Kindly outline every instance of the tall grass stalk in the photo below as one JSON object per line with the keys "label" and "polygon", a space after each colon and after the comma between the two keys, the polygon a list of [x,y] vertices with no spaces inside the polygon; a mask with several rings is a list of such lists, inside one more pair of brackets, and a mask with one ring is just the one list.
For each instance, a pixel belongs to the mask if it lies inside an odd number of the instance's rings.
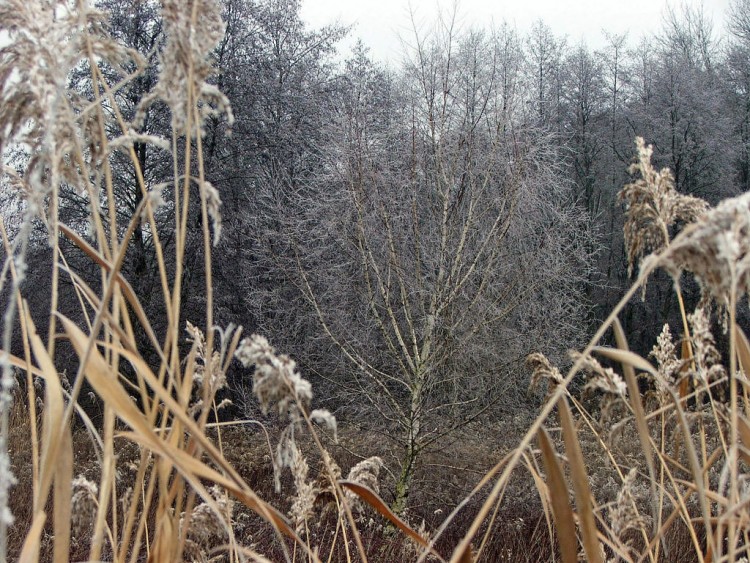
{"label": "tall grass stalk", "polygon": [[[538,493],[559,524],[549,538],[553,548],[559,544],[564,562],[577,559],[619,561],[672,560],[673,540],[682,528],[690,537],[692,557],[697,561],[739,561],[748,558],[748,447],[750,440],[747,393],[750,356],[746,336],[737,323],[738,296],[748,291],[747,251],[750,247],[750,194],[746,194],[709,209],[705,202],[676,193],[670,171],[656,171],[650,166],[651,148],[638,139],[638,159],[632,171],[642,177],[625,187],[621,195],[627,204],[626,240],[632,264],[642,256],[638,278],[580,354],[575,354],[573,365],[564,379],[549,365],[534,358],[535,378],[547,379],[552,389],[537,418],[515,449],[488,474],[489,479],[500,473],[469,531],[454,551],[451,561],[462,561],[472,552],[471,544],[508,487],[511,478],[527,455],[540,455],[532,446],[538,438],[547,471],[547,483],[538,483]],[[677,355],[667,327],[653,352],[657,365],[630,351],[617,317],[658,267],[672,274],[682,317],[682,355]],[[616,502],[600,498],[601,491],[586,489],[593,470],[620,476],[623,496],[632,504],[628,522],[614,522]],[[598,416],[587,411],[569,392],[570,383],[583,372],[587,388],[601,392]],[[695,275],[704,295],[694,314],[687,315],[679,282],[684,271]],[[713,309],[724,320],[729,336],[728,356],[722,361],[710,330],[710,314]],[[545,428],[555,428],[554,411],[558,411],[568,461],[560,462]],[[622,457],[619,446],[637,436],[642,455],[639,461]],[[571,424],[568,404],[573,402],[580,422],[600,419],[596,425]],[[609,329],[615,330],[616,349],[597,345]],[[600,365],[595,355],[620,365],[624,376]],[[571,514],[576,525],[576,553],[571,552],[569,523]],[[679,220],[689,223],[672,241],[669,234]],[[560,501],[575,490],[575,512]],[[632,495],[633,479],[646,485],[637,499]],[[592,438],[600,450],[582,451]],[[614,427],[620,429],[619,439],[609,431]],[[636,432],[629,436],[621,429],[630,427]],[[621,533],[627,529],[637,532],[636,536]]]}
{"label": "tall grass stalk", "polygon": [[[29,400],[33,506],[27,529],[14,529],[19,560],[68,560],[81,542],[88,548],[87,560],[141,561],[171,561],[206,556],[218,545],[231,561],[243,560],[254,551],[240,545],[234,535],[233,508],[235,499],[266,521],[277,540],[277,550],[289,561],[294,551],[315,562],[318,558],[309,542],[298,535],[283,514],[260,499],[224,457],[220,425],[209,425],[209,415],[219,409],[215,395],[225,384],[227,371],[240,342],[240,329],[214,327],[210,251],[220,235],[220,195],[206,179],[202,141],[206,116],[223,116],[231,127],[232,115],[226,98],[211,84],[211,53],[224,35],[219,3],[214,0],[164,1],[162,12],[167,41],[161,54],[159,84],[142,99],[134,121],[128,123],[120,110],[116,93],[146,69],[139,54],[116,43],[106,32],[106,16],[83,0],[78,2],[10,1],[0,8],[0,24],[10,40],[0,54],[0,74],[5,78],[0,94],[1,147],[26,149],[32,156],[21,160],[16,169],[4,166],[4,180],[24,200],[25,215],[12,243],[3,230],[5,257],[1,290],[12,279],[4,321],[2,387],[0,391],[0,561],[7,558],[9,515],[7,493],[13,482],[8,455],[9,417],[16,370],[24,371]],[[139,136],[160,147],[171,145],[174,257],[168,260],[159,229],[165,214],[157,190],[147,185],[132,143],[143,111],[152,103],[166,104],[171,113],[171,141]],[[157,334],[138,296],[121,272],[135,231],[146,228],[153,243],[167,322],[164,334]],[[51,249],[50,303],[45,340],[38,334],[23,296],[25,259],[34,220],[45,226]],[[306,425],[324,459],[341,520],[336,528],[354,539],[359,560],[367,557],[333,464],[316,434],[311,420],[333,421],[329,413],[309,410],[309,401],[293,387],[294,371],[276,373],[278,387],[285,389],[301,416],[290,421],[291,443],[296,426]],[[186,324],[191,345],[186,356],[182,299],[189,218],[197,208],[202,226],[205,285],[205,329]],[[142,201],[126,224],[118,224],[118,192],[111,157],[117,146],[126,148]],[[71,427],[77,414],[89,428],[98,459],[98,483],[73,478],[79,463],[73,451]],[[84,194],[88,204],[88,236],[60,219],[62,185]],[[85,277],[69,267],[62,239],[98,267],[101,290],[96,292]],[[68,340],[79,359],[69,389],[57,366],[59,341]],[[78,403],[86,381],[103,407],[102,425],[96,429]],[[118,453],[127,441],[138,447],[133,479],[124,491],[119,476],[125,471]],[[62,275],[67,278],[81,306],[77,314],[58,310]],[[67,78],[71,70],[88,68],[90,93],[71,90]],[[159,365],[148,365],[136,337],[137,322],[157,356]],[[35,387],[40,381],[44,390],[41,432],[37,432]],[[10,355],[14,327],[21,326],[23,358]],[[80,503],[94,503],[87,521],[81,521]],[[131,382],[120,371],[127,362],[136,376]],[[50,520],[53,527],[51,554],[46,539]],[[217,435],[218,448],[209,436],[209,429]],[[139,69],[134,74],[126,69],[131,62]],[[89,530],[82,537],[76,528]]]}

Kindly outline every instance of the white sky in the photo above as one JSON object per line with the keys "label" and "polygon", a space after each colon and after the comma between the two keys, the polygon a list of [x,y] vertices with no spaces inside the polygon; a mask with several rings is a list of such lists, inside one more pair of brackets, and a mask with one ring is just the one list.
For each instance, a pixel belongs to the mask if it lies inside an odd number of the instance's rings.
{"label": "white sky", "polygon": [[[493,22],[499,25],[503,20],[515,25],[522,34],[540,17],[558,35],[567,35],[569,43],[575,44],[584,39],[593,49],[603,45],[602,29],[615,33],[628,32],[629,41],[632,45],[644,34],[657,32],[661,26],[662,17],[668,5],[678,8],[684,4],[681,0],[548,0],[459,0],[459,21],[465,25],[480,27]],[[375,58],[385,61],[398,62],[400,48],[399,35],[408,39],[413,34],[409,12],[411,7],[415,13],[417,22],[426,25],[433,24],[439,9],[450,12],[454,2],[449,0],[302,0],[302,17],[315,28],[338,20],[344,24],[356,24],[351,36],[361,38],[371,49]],[[731,0],[703,0],[704,11],[713,21],[716,35],[722,34],[725,13]],[[688,5],[697,6],[701,0],[685,0]]]}

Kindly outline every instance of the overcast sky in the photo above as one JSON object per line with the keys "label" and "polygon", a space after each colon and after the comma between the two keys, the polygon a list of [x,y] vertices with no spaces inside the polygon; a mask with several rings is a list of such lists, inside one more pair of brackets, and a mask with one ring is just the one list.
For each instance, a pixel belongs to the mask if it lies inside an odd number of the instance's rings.
{"label": "overcast sky", "polygon": [[[498,24],[504,21],[514,25],[523,33],[539,18],[543,19],[557,35],[567,35],[570,43],[577,43],[583,39],[593,48],[603,45],[602,29],[615,33],[628,32],[631,42],[635,42],[645,33],[651,34],[660,30],[662,17],[668,5],[679,7],[684,2],[663,0],[460,0],[458,13],[462,24],[480,26],[493,22]],[[410,6],[416,15],[416,21],[423,25],[433,22],[439,9],[450,12],[454,0],[302,0],[302,17],[315,28],[337,20],[344,24],[356,24],[352,36],[361,38],[377,59],[395,62],[399,60],[399,35],[408,38],[412,32]],[[704,11],[712,18],[717,35],[722,33],[725,13],[731,0],[703,0]],[[687,5],[698,6],[701,0],[687,0]]]}

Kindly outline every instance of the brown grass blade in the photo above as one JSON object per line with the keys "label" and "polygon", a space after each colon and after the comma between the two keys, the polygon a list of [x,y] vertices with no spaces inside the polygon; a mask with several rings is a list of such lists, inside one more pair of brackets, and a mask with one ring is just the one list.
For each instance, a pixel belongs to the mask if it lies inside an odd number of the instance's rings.
{"label": "brown grass blade", "polygon": [[[656,516],[658,514],[657,475],[654,461],[650,435],[635,370],[632,363],[622,361],[621,365],[628,390],[628,397],[632,409],[642,451],[645,458],[650,479],[653,519],[653,531],[655,535],[659,525]],[[614,318],[613,329],[618,349],[622,352],[630,352],[626,336],[618,318]]]}
{"label": "brown grass blade", "polygon": [[[440,526],[431,540],[431,544],[434,544],[441,536],[455,518],[468,504],[503,468],[511,457],[512,453],[507,454],[486,473],[484,475],[473,488],[452,511]],[[471,552],[470,542],[462,542],[456,549],[456,553],[459,554],[463,544],[469,548],[462,551],[464,555]],[[419,559],[417,563],[422,563],[425,558],[423,554]],[[462,560],[458,559],[457,563]],[[459,557],[463,555],[455,555]]]}
{"label": "brown grass blade", "polygon": [[66,427],[63,433],[59,451],[54,463],[55,470],[54,489],[53,523],[54,533],[54,563],[68,563],[70,555],[71,529],[71,513],[73,470],[73,456],[72,439],[70,428]]}
{"label": "brown grass blade", "polygon": [[458,563],[474,563],[475,559],[471,545],[468,545],[467,549],[461,554],[459,560],[458,558]]}
{"label": "brown grass blade", "polygon": [[[230,546],[234,549],[240,554],[247,558],[248,561],[252,561],[254,563],[275,563],[273,562],[251,548],[237,545],[238,546]],[[228,545],[223,545],[218,548],[223,550],[227,550],[231,547]]]}
{"label": "brown grass blade", "polygon": [[[683,365],[680,370],[680,374],[683,375],[688,373],[691,367],[692,361],[692,353],[690,343],[686,340],[684,340],[681,347],[681,358],[683,361]],[[678,390],[680,399],[684,399],[690,392],[690,377],[682,377],[681,381],[680,381]]]}
{"label": "brown grass blade", "polygon": [[37,563],[39,560],[39,552],[42,533],[46,519],[46,514],[42,511],[36,513],[32,524],[27,533],[18,561],[20,563]]}
{"label": "brown grass blade", "polygon": [[737,352],[740,365],[746,376],[750,378],[750,342],[744,332],[736,323],[734,326],[737,346]]}
{"label": "brown grass blade", "polygon": [[60,442],[55,439],[63,420],[65,406],[63,399],[63,393],[57,370],[49,356],[46,348],[38,335],[34,324],[28,313],[28,306],[24,303],[22,322],[26,323],[30,344],[39,368],[38,374],[45,380],[45,407],[43,413],[42,451],[40,469],[39,486],[37,490],[37,496],[34,500],[34,512],[38,513],[44,510],[50,488],[52,484],[57,465],[55,461],[59,457]]}
{"label": "brown grass blade", "polygon": [[129,350],[118,348],[118,354],[129,362],[139,375],[151,389],[155,396],[163,402],[177,420],[184,426],[186,431],[198,442],[221,468],[239,484],[243,481],[234,468],[228,463],[210,440],[204,434],[198,425],[185,411],[184,407],[160,384],[158,379],[141,357]]}
{"label": "brown grass blade", "polygon": [[567,400],[563,395],[558,402],[558,408],[566,452],[570,466],[583,545],[587,560],[591,563],[603,563],[593,509],[594,498],[591,492],[582,452],[576,431],[573,419]]}
{"label": "brown grass blade", "polygon": [[172,517],[167,516],[160,519],[158,524],[157,531],[148,559],[148,563],[158,563],[166,561],[173,561],[177,560],[177,553],[179,545]]}
{"label": "brown grass blade", "polygon": [[[750,449],[750,423],[744,417],[738,416],[738,434],[741,442],[745,449]],[[744,452],[740,452],[741,454]]]}
{"label": "brown grass blade", "polygon": [[591,351],[625,365],[626,364],[640,370],[656,375],[657,371],[652,364],[637,354],[625,349],[619,349],[597,346],[592,349]]}
{"label": "brown grass blade", "polygon": [[[623,370],[624,376],[628,389],[629,398],[634,414],[637,429],[643,453],[646,457],[650,477],[654,484],[657,477],[653,461],[653,455],[648,427],[648,423],[646,419],[640,392],[634,368],[632,363],[623,361],[621,363]],[[618,319],[614,319],[613,328],[618,348],[621,352],[630,352],[625,334]]]}
{"label": "brown grass blade", "polygon": [[367,487],[351,481],[341,480],[338,484],[354,493],[392,523],[402,532],[421,546],[428,549],[443,562],[444,560],[440,555],[431,548],[427,540],[409,526],[394,513],[390,509],[374,491]]}
{"label": "brown grass blade", "polygon": [[[271,523],[283,533],[303,545],[302,541],[290,526],[283,515],[274,508],[263,501],[248,488],[239,486],[231,479],[211,468],[185,451],[159,438],[152,432],[146,434],[134,432],[123,432],[118,435],[148,448],[157,454],[169,459],[196,491],[204,491],[201,479],[215,483],[229,491],[244,504],[249,508]],[[212,503],[212,498],[208,492],[201,496],[208,502]]]}
{"label": "brown grass blade", "polygon": [[[143,414],[130,399],[116,378],[111,376],[109,367],[96,348],[92,348],[88,363],[84,371],[89,382],[102,400],[111,406],[118,417],[130,426],[134,432],[122,434],[135,442],[149,446],[156,452],[172,461],[192,484],[199,483],[197,476],[210,480],[232,491],[242,502],[272,523],[280,530],[296,538],[294,533],[280,514],[260,499],[249,489],[232,470],[231,479],[210,468],[184,451],[169,444],[158,438]],[[230,466],[192,420],[179,407],[175,400],[161,386],[155,385],[154,390],[167,404],[193,434],[223,468]],[[85,351],[89,339],[77,326],[68,319],[61,316],[61,323],[80,357]],[[154,380],[148,383],[156,383],[155,376],[140,361],[141,370],[147,371]],[[122,355],[132,357],[126,350],[120,350]]]}
{"label": "brown grass blade", "polygon": [[[99,450],[103,450],[103,443],[101,438],[92,421],[86,412],[80,405],[76,404],[75,407],[77,414],[86,427],[92,439],[99,448]],[[23,370],[29,369],[24,360],[11,354],[7,356],[10,364]],[[32,366],[30,369],[32,375],[43,378],[43,372],[39,369]],[[63,390],[63,396],[69,399],[69,394]]]}
{"label": "brown grass blade", "polygon": [[53,525],[54,529],[54,562],[63,562],[68,561],[70,548],[70,523],[73,463],[72,440],[69,428],[65,428],[60,440],[58,432],[63,423],[65,407],[62,388],[57,371],[43,343],[38,335],[32,319],[28,314],[28,306],[24,302],[23,313],[23,320],[26,324],[32,350],[39,367],[39,372],[45,381],[45,391],[44,428],[42,442],[42,454],[40,466],[40,482],[37,496],[34,500],[34,510],[38,517],[43,513],[49,491],[54,481]]}
{"label": "brown grass blade", "polygon": [[[119,271],[115,275],[116,281],[120,286],[125,297],[132,308],[152,344],[157,351],[161,350],[159,342],[154,333],[147,315],[144,311],[136,294],[132,287]],[[109,273],[113,270],[113,266],[98,252],[76,233],[64,224],[60,222],[59,227],[62,233],[97,264]]]}
{"label": "brown grass blade", "polygon": [[[118,380],[116,375],[95,347],[90,352],[88,362],[84,370],[87,379],[101,399],[113,408],[117,415],[133,429],[141,432],[150,433],[151,429],[148,425],[144,416],[127,394]],[[80,358],[85,353],[89,338],[73,323],[67,318],[60,316],[61,322],[69,339]]]}
{"label": "brown grass blade", "polygon": [[750,379],[750,342],[742,329],[736,323],[732,326],[735,332],[735,339],[738,361],[741,369],[745,375],[745,379],[737,378],[736,381],[742,384],[742,396],[744,399],[744,411],[746,416],[750,416],[750,398],[748,395],[748,389],[747,380]]}
{"label": "brown grass blade", "polygon": [[549,501],[551,506],[561,552],[563,563],[577,563],[578,545],[573,511],[568,498],[568,489],[563,476],[563,471],[558,458],[549,438],[548,433],[543,427],[539,429],[537,436],[547,476],[547,485]]}

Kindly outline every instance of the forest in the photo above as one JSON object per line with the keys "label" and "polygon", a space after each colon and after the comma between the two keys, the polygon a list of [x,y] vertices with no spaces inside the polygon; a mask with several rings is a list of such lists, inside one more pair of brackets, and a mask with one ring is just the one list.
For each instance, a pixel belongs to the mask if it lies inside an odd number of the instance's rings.
{"label": "forest", "polygon": [[750,344],[747,338],[750,256],[750,0],[732,0],[720,35],[701,8],[673,4],[655,35],[607,33],[600,50],[572,42],[541,19],[524,33],[506,23],[480,28],[460,24],[460,8],[440,13],[403,40],[400,62],[378,63],[363,43],[342,47],[357,31],[338,22],[314,29],[301,18],[302,0],[8,0],[0,5],[0,199],[2,340],[0,402],[0,561],[600,561],[747,561],[750,556]]}

